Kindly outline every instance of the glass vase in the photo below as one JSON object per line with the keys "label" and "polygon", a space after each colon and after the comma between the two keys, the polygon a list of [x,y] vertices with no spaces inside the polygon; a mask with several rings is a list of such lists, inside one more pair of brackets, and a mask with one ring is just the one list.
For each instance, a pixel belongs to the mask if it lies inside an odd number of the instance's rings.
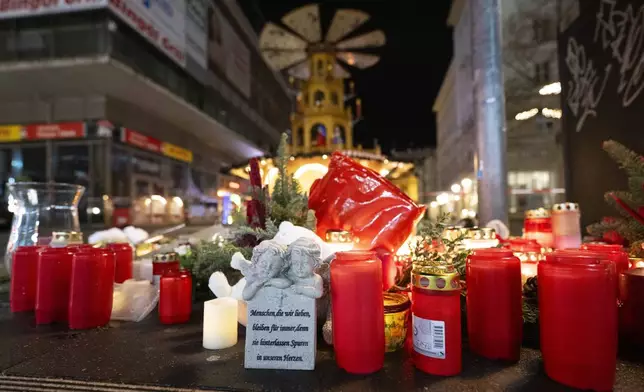
{"label": "glass vase", "polygon": [[12,259],[13,254],[18,247],[23,246],[44,245],[48,244],[53,232],[62,231],[80,231],[78,212],[78,204],[85,190],[83,186],[71,184],[55,183],[19,182],[7,185],[9,193],[9,208],[14,214],[9,238],[5,255],[5,267],[11,275]]}

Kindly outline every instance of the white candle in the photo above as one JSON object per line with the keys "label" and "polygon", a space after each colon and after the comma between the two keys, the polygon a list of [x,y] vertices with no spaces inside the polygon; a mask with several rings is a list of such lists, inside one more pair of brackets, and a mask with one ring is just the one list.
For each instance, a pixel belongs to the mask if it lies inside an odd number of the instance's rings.
{"label": "white candle", "polygon": [[238,328],[237,324],[238,318],[238,301],[232,298],[218,298],[204,302],[203,340],[203,347],[210,350],[221,349],[231,347],[237,343],[238,336]]}

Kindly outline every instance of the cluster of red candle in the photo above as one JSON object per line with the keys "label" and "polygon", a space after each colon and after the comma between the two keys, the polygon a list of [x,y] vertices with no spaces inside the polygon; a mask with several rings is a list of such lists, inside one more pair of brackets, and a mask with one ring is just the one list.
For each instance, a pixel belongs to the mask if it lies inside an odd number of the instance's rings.
{"label": "cluster of red candle", "polygon": [[116,276],[124,280],[132,277],[132,249],[127,243],[100,248],[82,244],[59,247],[39,246],[27,246],[18,248],[12,259],[12,276],[10,294],[10,305],[12,312],[35,311],[36,324],[47,324],[57,322],[68,323],[71,329],[85,329],[106,325],[111,315],[113,295],[113,285]]}
{"label": "cluster of red candle", "polygon": [[545,262],[540,263],[538,269],[541,348],[546,374],[554,380],[566,385],[580,389],[611,390],[614,382],[617,351],[617,274],[616,263],[600,253],[578,250],[570,251],[556,251],[548,255]]}

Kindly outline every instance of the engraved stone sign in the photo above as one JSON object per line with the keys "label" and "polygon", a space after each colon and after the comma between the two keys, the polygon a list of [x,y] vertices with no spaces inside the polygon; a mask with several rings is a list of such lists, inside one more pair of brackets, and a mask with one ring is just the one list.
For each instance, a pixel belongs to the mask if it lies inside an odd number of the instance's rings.
{"label": "engraved stone sign", "polygon": [[253,300],[248,302],[248,318],[245,351],[245,368],[304,370],[313,370],[315,365],[316,339],[316,300],[312,298],[296,293],[292,290],[272,287],[262,287]]}
{"label": "engraved stone sign", "polygon": [[239,253],[234,255],[230,266],[241,271],[247,280],[241,296],[248,302],[247,312],[248,316],[245,350],[245,368],[304,370],[313,370],[315,365],[316,336],[316,299],[322,297],[324,290],[322,277],[314,272],[320,263],[320,247],[313,239],[302,237],[285,247],[274,240],[265,240],[253,249],[252,259],[248,261]]}

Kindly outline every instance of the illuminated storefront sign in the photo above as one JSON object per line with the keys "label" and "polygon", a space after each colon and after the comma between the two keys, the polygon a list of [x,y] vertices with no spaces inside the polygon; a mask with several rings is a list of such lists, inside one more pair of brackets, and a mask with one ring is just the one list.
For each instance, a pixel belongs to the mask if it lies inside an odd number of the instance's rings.
{"label": "illuminated storefront sign", "polygon": [[121,128],[121,141],[124,143],[135,146],[144,150],[164,155],[173,159],[189,163],[193,162],[193,155],[192,151],[186,149],[167,142],[163,142],[159,140],[142,134],[127,128]]}
{"label": "illuminated storefront sign", "polygon": [[11,142],[20,141],[22,137],[22,127],[18,125],[10,125],[6,126],[0,126],[0,142]]}

